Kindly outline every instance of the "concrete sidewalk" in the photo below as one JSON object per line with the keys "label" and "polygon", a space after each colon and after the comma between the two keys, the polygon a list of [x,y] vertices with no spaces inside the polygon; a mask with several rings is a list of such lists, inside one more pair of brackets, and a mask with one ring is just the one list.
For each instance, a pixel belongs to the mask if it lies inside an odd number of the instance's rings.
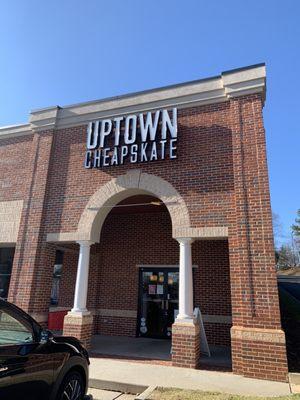
{"label": "concrete sidewalk", "polygon": [[221,392],[228,393],[246,395],[269,396],[277,396],[290,394],[290,387],[288,383],[281,383],[270,381],[246,378],[232,373],[198,370],[158,365],[153,365],[144,363],[123,361],[104,358],[91,358],[90,375],[91,387],[93,387],[93,380],[99,380],[111,383],[116,382],[124,385],[149,386],[172,387],[196,390]]}

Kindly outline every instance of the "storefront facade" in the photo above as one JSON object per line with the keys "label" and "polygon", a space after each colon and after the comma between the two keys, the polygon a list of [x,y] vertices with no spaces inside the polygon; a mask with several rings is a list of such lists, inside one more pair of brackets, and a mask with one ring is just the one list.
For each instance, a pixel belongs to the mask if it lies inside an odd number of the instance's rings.
{"label": "storefront facade", "polygon": [[0,250],[8,260],[3,268],[2,293],[46,325],[49,320],[49,303],[66,313],[63,324],[64,333],[77,336],[88,345],[93,334],[155,337],[172,339],[172,363],[177,366],[198,367],[200,358],[199,324],[193,317],[194,307],[199,307],[202,313],[208,344],[231,346],[233,372],[259,378],[285,381],[287,377],[285,337],[281,328],[274,258],[271,215],[262,109],[265,98],[265,65],[257,65],[224,73],[216,77],[118,97],[64,107],[52,107],[31,112],[29,124],[0,128]]}

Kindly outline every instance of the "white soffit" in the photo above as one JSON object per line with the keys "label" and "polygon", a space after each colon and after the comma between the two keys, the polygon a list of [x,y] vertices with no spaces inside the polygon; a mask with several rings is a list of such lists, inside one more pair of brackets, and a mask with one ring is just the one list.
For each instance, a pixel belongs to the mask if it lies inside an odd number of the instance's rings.
{"label": "white soffit", "polygon": [[163,108],[169,108],[173,107],[184,108],[227,101],[231,98],[253,93],[261,93],[265,99],[266,83],[266,69],[264,64],[260,64],[238,69],[224,72],[219,76],[140,92],[99,100],[81,103],[62,107],[56,106],[32,111],[30,115],[30,123],[20,126],[0,128],[0,137],[14,136],[22,134],[28,134],[36,131],[56,128],[56,129],[87,124],[89,122],[96,119],[109,118],[117,116],[153,110]]}

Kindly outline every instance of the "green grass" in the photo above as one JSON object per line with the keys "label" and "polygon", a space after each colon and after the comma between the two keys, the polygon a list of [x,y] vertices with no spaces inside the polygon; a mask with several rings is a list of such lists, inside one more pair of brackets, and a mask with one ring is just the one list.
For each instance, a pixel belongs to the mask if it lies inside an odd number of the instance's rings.
{"label": "green grass", "polygon": [[[244,396],[219,393],[199,391],[187,390],[178,389],[170,388],[158,388],[150,395],[149,399],[154,400],[253,400],[274,399],[274,397]],[[281,396],[276,397],[276,400],[300,400],[300,394],[293,395]]]}

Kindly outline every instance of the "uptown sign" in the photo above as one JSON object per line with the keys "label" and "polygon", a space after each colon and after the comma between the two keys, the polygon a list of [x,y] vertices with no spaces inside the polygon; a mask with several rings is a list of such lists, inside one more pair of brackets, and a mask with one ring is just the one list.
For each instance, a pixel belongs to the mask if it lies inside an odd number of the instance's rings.
{"label": "uptown sign", "polygon": [[97,120],[88,124],[86,151],[84,164],[85,168],[101,168],[110,166],[121,165],[126,162],[135,163],[177,158],[177,109],[173,107],[172,112],[165,109],[155,111],[154,113],[150,112],[117,117],[110,119]]}

